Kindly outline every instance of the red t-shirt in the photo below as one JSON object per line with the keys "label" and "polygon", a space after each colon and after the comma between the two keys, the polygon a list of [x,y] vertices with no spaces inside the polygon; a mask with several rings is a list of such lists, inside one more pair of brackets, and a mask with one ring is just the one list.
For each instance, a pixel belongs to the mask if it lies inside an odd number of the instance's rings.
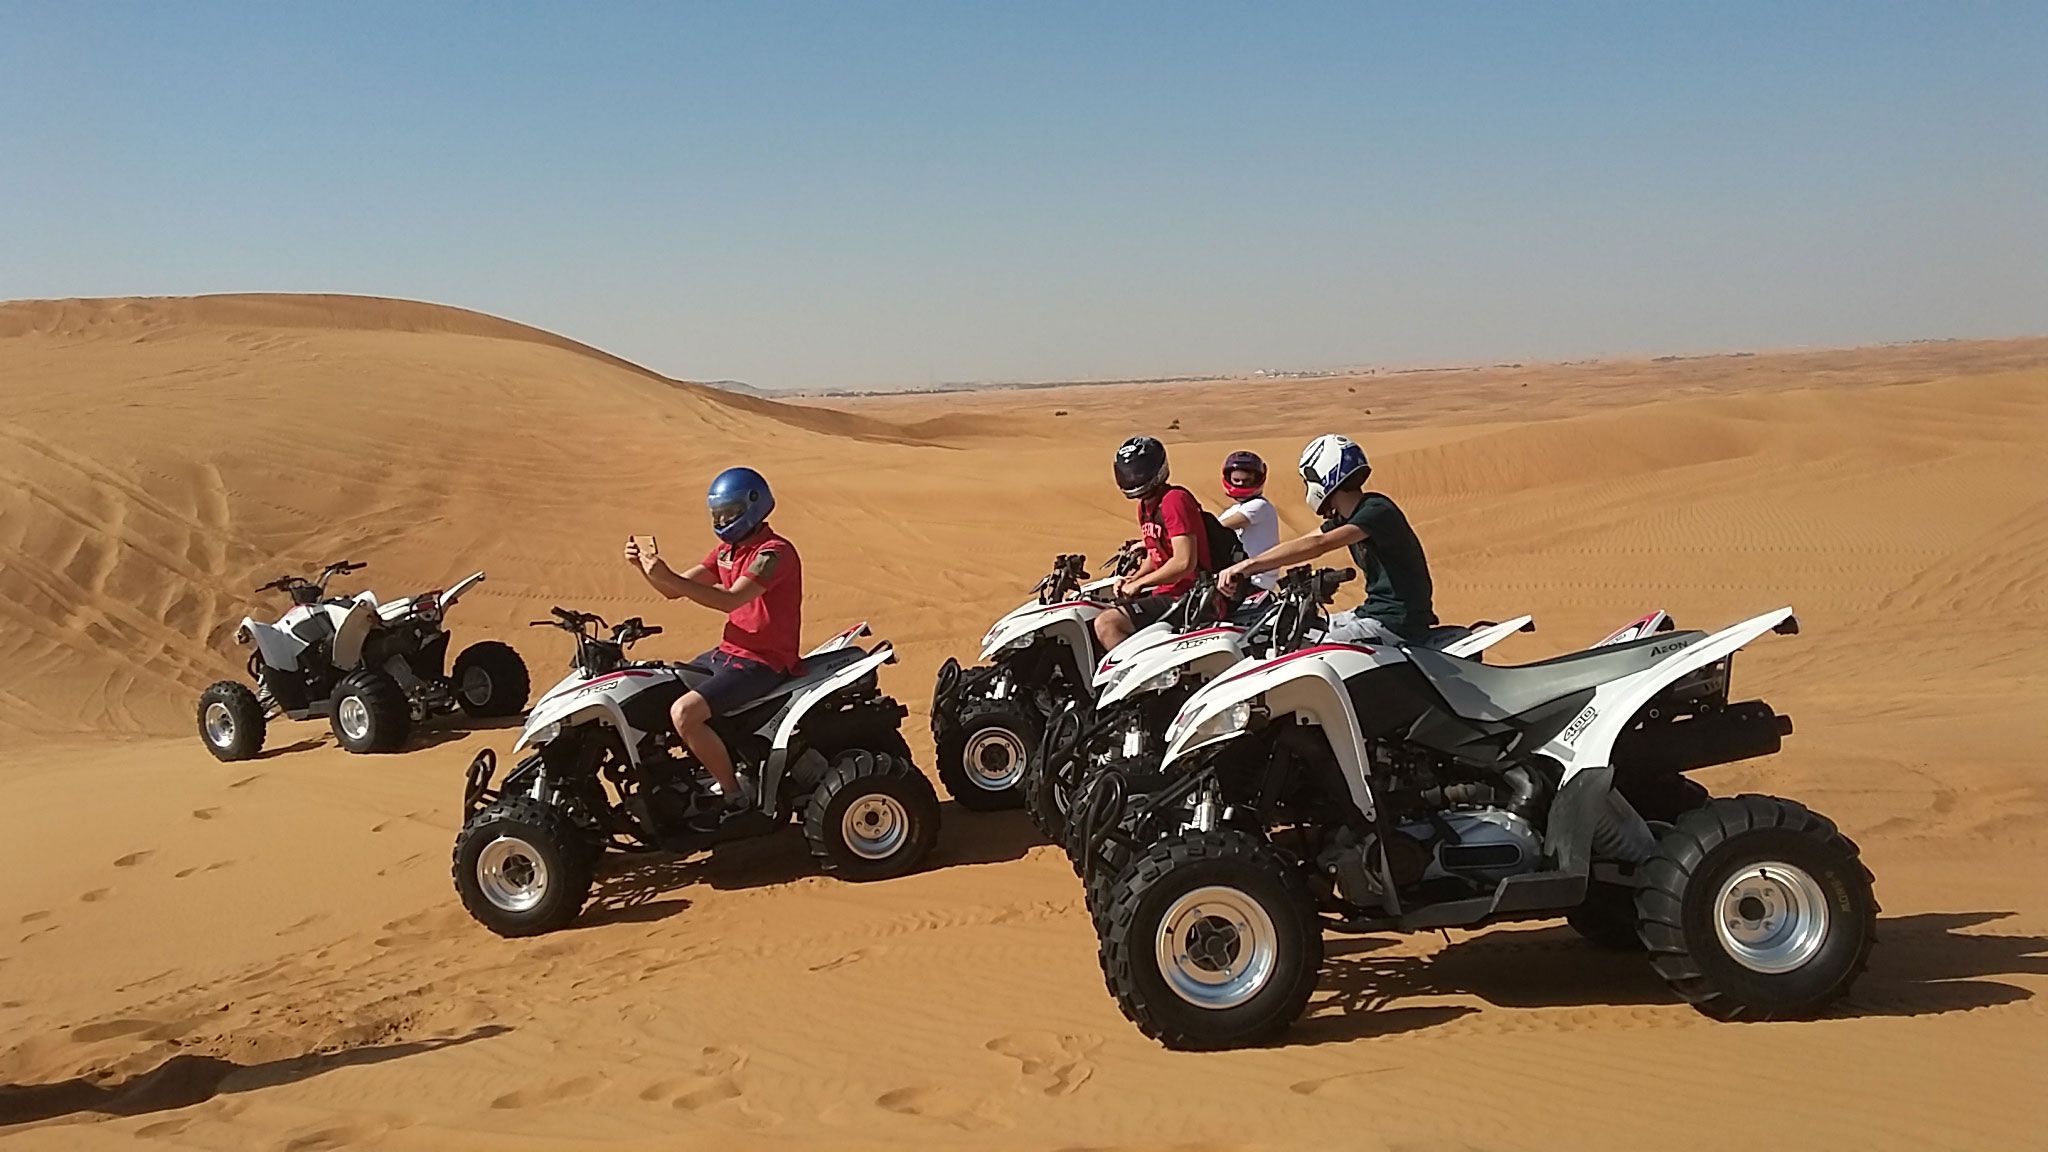
{"label": "red t-shirt", "polygon": [[786,674],[801,672],[800,648],[802,581],[800,557],[792,544],[765,524],[737,544],[720,546],[707,555],[702,564],[717,573],[719,586],[729,589],[749,573],[766,588],[763,594],[729,614],[719,650],[757,662]]}
{"label": "red t-shirt", "polygon": [[1193,495],[1185,489],[1175,486],[1167,489],[1157,501],[1147,500],[1140,502],[1138,517],[1149,558],[1155,568],[1172,559],[1172,537],[1191,536],[1195,549],[1195,564],[1185,575],[1168,584],[1153,586],[1146,591],[1166,595],[1179,595],[1192,587],[1200,573],[1210,570],[1206,531],[1200,506]]}

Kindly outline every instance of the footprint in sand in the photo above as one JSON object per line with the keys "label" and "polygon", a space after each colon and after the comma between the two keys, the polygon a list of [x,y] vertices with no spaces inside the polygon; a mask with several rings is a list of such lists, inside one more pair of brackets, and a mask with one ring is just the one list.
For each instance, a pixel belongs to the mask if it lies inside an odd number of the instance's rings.
{"label": "footprint in sand", "polygon": [[143,862],[155,854],[155,850],[141,850],[134,852],[128,853],[114,860],[112,865],[117,868],[131,868]]}
{"label": "footprint in sand", "polygon": [[273,933],[277,937],[288,936],[303,930],[328,918],[329,914],[325,912],[317,912]]}
{"label": "footprint in sand", "polygon": [[494,1109],[520,1109],[562,1102],[592,1095],[606,1086],[609,1081],[601,1075],[586,1075],[551,1085],[518,1090],[497,1097],[489,1105]]}
{"label": "footprint in sand", "polygon": [[49,918],[52,914],[49,910],[32,911],[21,916],[19,922],[24,924],[36,922]]}
{"label": "footprint in sand", "polygon": [[747,1064],[747,1056],[743,1051],[713,1046],[705,1048],[692,1075],[652,1083],[639,1093],[640,1100],[652,1103],[665,1103],[680,1111],[695,1112],[728,1100],[736,1100],[742,1097],[737,1075]]}
{"label": "footprint in sand", "polygon": [[230,788],[239,789],[264,779],[264,773],[256,773],[235,781],[228,785]]}
{"label": "footprint in sand", "polygon": [[90,1043],[148,1032],[160,1027],[160,1022],[141,1018],[123,1018],[79,1027],[70,1032],[70,1040],[81,1043]]}
{"label": "footprint in sand", "polygon": [[213,819],[220,813],[221,809],[217,807],[205,807],[192,810],[191,815],[196,820],[209,821]]}
{"label": "footprint in sand", "polygon": [[1298,1081],[1290,1086],[1290,1091],[1296,1095],[1307,1096],[1316,1096],[1334,1088],[1342,1087],[1367,1077],[1398,1070],[1393,1067],[1356,1070],[1331,1076]]}
{"label": "footprint in sand", "polygon": [[902,1087],[876,1097],[876,1105],[889,1112],[941,1122],[969,1131],[975,1131],[1007,1126],[1006,1121],[996,1113],[988,1100],[978,1099],[943,1085]]}
{"label": "footprint in sand", "polygon": [[102,901],[112,893],[112,888],[99,888],[82,893],[78,898],[81,902],[94,903]]}
{"label": "footprint in sand", "polygon": [[371,1121],[367,1122],[352,1122],[322,1127],[296,1134],[282,1145],[283,1152],[323,1152],[334,1149],[366,1146],[404,1124]]}
{"label": "footprint in sand", "polygon": [[860,962],[880,954],[887,949],[880,946],[860,948],[829,961],[811,967],[809,971],[815,973],[831,971]]}
{"label": "footprint in sand", "polygon": [[1099,1036],[1030,1031],[1004,1035],[985,1044],[987,1050],[1018,1061],[1026,1084],[1051,1097],[1067,1096],[1077,1091],[1094,1075],[1092,1056],[1103,1044]]}

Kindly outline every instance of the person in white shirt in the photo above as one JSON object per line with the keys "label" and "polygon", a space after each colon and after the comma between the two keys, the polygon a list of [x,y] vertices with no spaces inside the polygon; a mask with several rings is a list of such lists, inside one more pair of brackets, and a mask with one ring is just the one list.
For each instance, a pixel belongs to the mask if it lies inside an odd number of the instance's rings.
{"label": "person in white shirt", "polygon": [[[1266,465],[1257,454],[1247,451],[1232,452],[1225,460],[1222,469],[1222,485],[1226,494],[1237,502],[1217,517],[1219,522],[1237,533],[1248,560],[1278,545],[1280,524],[1278,512],[1262,495],[1267,473]],[[1271,590],[1277,582],[1277,573],[1267,572],[1251,577],[1252,583],[1264,590]]]}

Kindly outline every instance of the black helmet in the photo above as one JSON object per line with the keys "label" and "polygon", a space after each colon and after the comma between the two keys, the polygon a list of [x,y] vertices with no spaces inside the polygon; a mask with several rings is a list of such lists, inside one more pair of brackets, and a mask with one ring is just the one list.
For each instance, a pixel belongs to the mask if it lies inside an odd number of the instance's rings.
{"label": "black helmet", "polygon": [[1148,436],[1135,436],[1120,445],[1115,457],[1114,472],[1117,485],[1127,498],[1138,499],[1151,495],[1166,484],[1169,473],[1166,451],[1159,439]]}

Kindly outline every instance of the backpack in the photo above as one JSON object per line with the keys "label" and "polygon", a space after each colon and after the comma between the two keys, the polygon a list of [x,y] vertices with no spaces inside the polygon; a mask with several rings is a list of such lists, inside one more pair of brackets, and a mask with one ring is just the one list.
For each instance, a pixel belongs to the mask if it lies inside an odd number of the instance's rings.
{"label": "backpack", "polygon": [[[1247,559],[1242,542],[1235,531],[1221,524],[1220,520],[1189,493],[1200,513],[1205,533],[1209,565],[1204,571],[1214,573]],[[1170,485],[1167,490],[1189,491],[1180,485]],[[1155,517],[1159,507],[1155,503]]]}

